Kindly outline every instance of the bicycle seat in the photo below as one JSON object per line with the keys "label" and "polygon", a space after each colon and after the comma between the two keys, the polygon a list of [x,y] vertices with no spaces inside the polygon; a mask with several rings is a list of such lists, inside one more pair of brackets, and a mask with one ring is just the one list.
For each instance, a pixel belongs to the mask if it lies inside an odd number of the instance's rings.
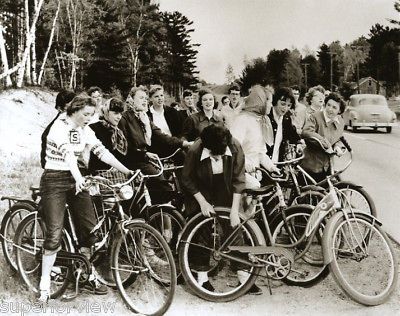
{"label": "bicycle seat", "polygon": [[274,185],[268,185],[260,188],[254,189],[246,189],[242,192],[253,196],[255,196],[262,195],[268,193]]}

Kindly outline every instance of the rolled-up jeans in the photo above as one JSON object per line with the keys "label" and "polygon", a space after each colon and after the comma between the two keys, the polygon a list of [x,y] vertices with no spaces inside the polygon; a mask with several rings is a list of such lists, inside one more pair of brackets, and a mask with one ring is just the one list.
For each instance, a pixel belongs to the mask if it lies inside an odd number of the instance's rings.
{"label": "rolled-up jeans", "polygon": [[96,236],[90,233],[96,224],[96,220],[93,206],[91,198],[88,192],[84,191],[76,195],[75,181],[70,171],[50,170],[46,169],[42,175],[40,183],[42,214],[45,226],[45,239],[43,247],[45,254],[51,254],[61,250],[61,241],[67,204],[70,211],[77,236],[80,247],[89,247],[95,243],[97,239]]}

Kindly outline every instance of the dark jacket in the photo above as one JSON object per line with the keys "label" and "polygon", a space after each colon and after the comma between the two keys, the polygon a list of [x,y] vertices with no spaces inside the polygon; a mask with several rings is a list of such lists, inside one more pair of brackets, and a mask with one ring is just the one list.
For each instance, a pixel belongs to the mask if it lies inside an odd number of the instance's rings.
{"label": "dark jacket", "polygon": [[204,128],[212,124],[220,125],[223,126],[224,124],[222,119],[218,116],[214,114],[210,119],[207,118],[202,110],[198,112],[189,116],[184,122],[182,135],[185,139],[189,141],[193,141],[200,136],[200,134]]}
{"label": "dark jacket", "polygon": [[[213,177],[210,157],[200,161],[203,149],[202,141],[199,138],[190,148],[186,156],[182,176],[182,186],[186,196],[186,210],[188,215],[192,215],[199,211],[199,204],[193,196],[195,193],[201,192],[205,199],[210,202],[212,195],[212,181]],[[223,168],[224,180],[229,197],[232,201],[233,193],[242,193],[245,188],[245,160],[243,151],[238,141],[232,138],[232,142],[229,146],[233,156],[223,156]]]}
{"label": "dark jacket", "polygon": [[60,116],[61,112],[59,112],[55,117],[49,124],[45,129],[41,136],[41,145],[40,160],[41,166],[44,170],[46,161],[45,159],[46,155],[47,137],[49,133],[50,129],[54,123],[56,119]]}
{"label": "dark jacket", "polygon": [[144,133],[139,122],[139,120],[135,115],[133,110],[128,110],[123,113],[119,126],[126,138],[128,143],[128,152],[124,163],[129,169],[134,169],[138,163],[142,163],[146,161],[145,156],[145,152],[150,151],[162,155],[164,152],[174,150],[183,146],[182,145],[183,141],[177,138],[166,135],[150,121],[152,131],[151,148],[146,144]]}
{"label": "dark jacket", "polygon": [[[282,125],[282,140],[281,145],[279,151],[279,161],[284,161],[285,146],[287,142],[293,144],[297,144],[301,139],[296,130],[293,124],[289,113],[287,113],[283,116]],[[274,117],[273,112],[273,108],[268,115],[271,122],[272,127],[274,136],[274,141],[276,136],[278,125]],[[267,155],[272,158],[274,147],[274,143],[271,147],[267,145]]]}
{"label": "dark jacket", "polygon": [[[105,126],[99,121],[90,125],[91,129],[93,130],[96,136],[109,151],[122,163],[125,163],[126,157],[118,151],[113,149],[111,138],[113,133],[113,131]],[[110,165],[100,160],[96,155],[91,152],[90,154],[89,167],[89,171],[92,175],[96,170],[103,170],[110,169]]]}
{"label": "dark jacket", "polygon": [[[168,126],[171,132],[172,136],[179,137],[181,137],[182,133],[183,122],[182,117],[178,112],[177,110],[173,108],[168,106],[164,106],[164,116],[166,120]],[[153,113],[149,110],[147,113],[151,121],[153,121]]]}

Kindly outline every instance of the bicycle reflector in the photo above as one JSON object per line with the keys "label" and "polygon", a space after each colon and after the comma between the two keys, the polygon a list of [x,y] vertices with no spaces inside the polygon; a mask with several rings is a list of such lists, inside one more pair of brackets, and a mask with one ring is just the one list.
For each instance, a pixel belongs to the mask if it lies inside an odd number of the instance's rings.
{"label": "bicycle reflector", "polygon": [[132,198],[133,194],[133,188],[129,185],[125,185],[121,187],[118,193],[119,198],[122,200],[127,200],[131,198]]}

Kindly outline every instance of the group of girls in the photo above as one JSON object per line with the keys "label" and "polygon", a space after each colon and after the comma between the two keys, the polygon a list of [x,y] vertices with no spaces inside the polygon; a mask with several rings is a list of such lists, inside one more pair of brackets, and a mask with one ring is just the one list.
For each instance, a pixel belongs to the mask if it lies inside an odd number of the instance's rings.
{"label": "group of girls", "polygon": [[[50,275],[60,243],[66,202],[69,206],[78,230],[83,253],[89,254],[97,238],[89,233],[95,225],[94,209],[89,195],[85,190],[84,174],[112,166],[127,175],[138,168],[145,174],[158,174],[152,162],[157,155],[166,156],[178,148],[185,148],[186,156],[177,159],[184,164],[181,180],[186,197],[186,217],[200,212],[209,217],[215,206],[227,206],[231,208],[231,227],[239,224],[239,213],[241,209],[241,193],[246,188],[256,187],[261,184],[250,174],[260,165],[270,171],[279,172],[274,163],[281,160],[287,143],[295,144],[299,150],[304,147],[302,137],[318,137],[326,147],[331,147],[338,141],[343,131],[343,121],[340,115],[344,110],[344,103],[338,94],[330,94],[324,99],[319,87],[310,89],[308,97],[311,106],[300,108],[292,88],[279,88],[274,92],[257,84],[243,100],[240,96],[240,88],[234,85],[229,90],[229,97],[223,97],[220,107],[213,93],[205,89],[199,90],[197,104],[194,103],[194,93],[188,89],[184,91],[181,103],[172,107],[165,105],[164,89],[156,84],[148,90],[142,86],[132,88],[125,101],[115,97],[104,99],[100,88],[93,87],[83,96],[64,90],[57,95],[56,104],[59,113],[42,134],[42,165],[44,169],[40,185],[42,196],[43,215],[46,228],[40,286],[40,300],[45,302],[49,298]],[[321,152],[305,149],[305,167],[318,176],[322,176],[329,166],[327,157]],[[170,189],[161,176],[147,182],[153,203],[167,202],[167,197],[162,194]],[[97,281],[95,270],[90,278],[94,293],[106,294],[108,290]],[[200,272],[198,281],[206,287],[210,286],[206,274]],[[262,291],[256,287],[249,291],[258,295]]]}

